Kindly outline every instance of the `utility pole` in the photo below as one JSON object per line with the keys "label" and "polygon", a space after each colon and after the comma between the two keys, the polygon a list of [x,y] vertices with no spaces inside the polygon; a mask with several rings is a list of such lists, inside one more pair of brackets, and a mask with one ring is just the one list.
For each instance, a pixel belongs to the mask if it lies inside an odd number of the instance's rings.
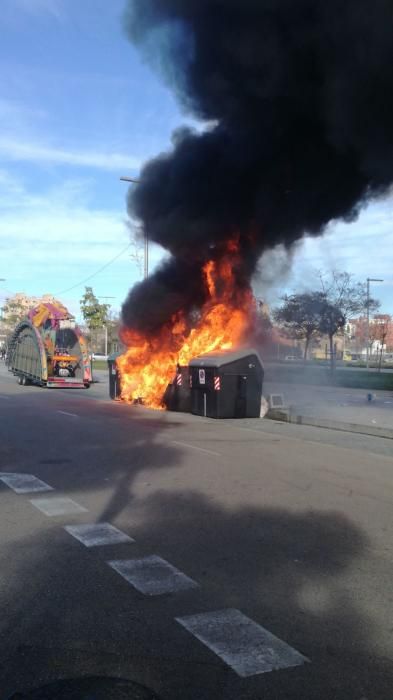
{"label": "utility pole", "polygon": [[369,369],[370,345],[370,282],[383,282],[383,280],[374,278],[367,278],[367,317],[366,336],[366,340],[367,344],[366,349],[366,369]]}
{"label": "utility pole", "polygon": [[[107,357],[108,353],[108,335],[107,320],[105,323],[104,329],[105,327],[105,354]],[[117,297],[111,296],[100,296],[97,298],[104,299],[114,299]]]}
{"label": "utility pole", "polygon": [[[145,231],[144,238],[144,279],[147,279],[149,271],[148,260],[149,256],[148,237]],[[120,179],[122,181],[138,184],[140,180],[126,176],[121,176]]]}

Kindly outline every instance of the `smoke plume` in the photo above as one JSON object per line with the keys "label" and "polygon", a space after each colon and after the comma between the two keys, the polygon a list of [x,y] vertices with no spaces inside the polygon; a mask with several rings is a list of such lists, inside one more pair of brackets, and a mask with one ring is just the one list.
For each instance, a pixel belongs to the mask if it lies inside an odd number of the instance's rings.
{"label": "smoke plume", "polygon": [[352,220],[367,200],[386,191],[393,179],[393,0],[208,0],[130,0],[125,19],[127,34],[175,92],[184,109],[211,125],[201,134],[183,128],[174,135],[172,150],[145,164],[138,184],[129,192],[129,214],[140,219],[149,239],[163,246],[172,256],[155,275],[132,289],[122,309],[125,326],[153,333],[179,309],[189,311],[204,302],[201,265],[233,235],[238,235],[243,264],[237,272],[238,285],[247,284],[263,251],[282,243],[287,248],[306,233],[317,236],[332,219]]}

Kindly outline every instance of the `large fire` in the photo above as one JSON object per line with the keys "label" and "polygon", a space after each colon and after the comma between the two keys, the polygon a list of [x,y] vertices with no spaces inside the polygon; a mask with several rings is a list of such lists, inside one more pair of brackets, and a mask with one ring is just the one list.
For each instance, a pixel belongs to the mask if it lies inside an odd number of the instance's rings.
{"label": "large fire", "polygon": [[228,350],[241,344],[250,326],[255,304],[250,288],[240,288],[236,283],[235,270],[240,260],[236,241],[230,241],[223,256],[217,260],[209,260],[202,268],[207,300],[199,312],[199,316],[191,330],[183,313],[179,312],[171,318],[171,322],[164,326],[156,337],[148,337],[138,332],[130,330],[123,330],[122,337],[128,347],[127,351],[117,359],[117,364],[121,375],[122,399],[129,401],[142,400],[145,405],[158,409],[163,408],[163,397],[168,383],[172,381],[178,365],[187,365],[191,359],[207,352]]}

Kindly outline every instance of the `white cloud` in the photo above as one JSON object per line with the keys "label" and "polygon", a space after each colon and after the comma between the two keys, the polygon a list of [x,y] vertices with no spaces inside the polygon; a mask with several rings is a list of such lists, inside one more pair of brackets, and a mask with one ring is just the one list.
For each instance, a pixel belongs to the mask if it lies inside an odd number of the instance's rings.
{"label": "white cloud", "polygon": [[32,16],[40,16],[43,14],[49,15],[59,21],[64,21],[65,15],[63,0],[3,0],[4,3],[3,10],[6,14],[13,12],[14,20],[19,12]]}
{"label": "white cloud", "polygon": [[294,265],[300,267],[310,265],[327,269],[333,269],[339,267],[347,270],[360,278],[370,275],[379,275],[383,274],[391,276],[391,251],[393,247],[393,204],[391,198],[384,201],[373,202],[362,212],[357,220],[348,224],[344,222],[337,222],[329,226],[324,236],[304,239],[298,249],[294,259]]}
{"label": "white cloud", "polygon": [[[89,206],[90,193],[88,180],[70,180],[59,186],[41,190],[39,196],[24,188],[23,182],[9,176],[6,171],[0,170],[0,205],[1,209],[0,226],[0,276],[6,278],[7,291],[0,287],[0,299],[11,292],[24,291],[30,294],[57,293],[74,285],[78,285],[67,297],[77,303],[84,286],[78,284],[90,275],[95,275],[91,282],[98,293],[116,295],[118,307],[132,284],[139,278],[139,272],[131,257],[131,250],[125,250],[130,240],[130,231],[124,220],[124,212]],[[101,272],[94,274],[122,250],[124,251],[114,263]]]}
{"label": "white cloud", "polygon": [[59,145],[59,135],[56,139],[48,135],[50,131],[51,114],[39,107],[35,107],[18,100],[13,100],[0,97],[0,158],[6,162],[22,162],[46,166],[57,165],[63,165],[75,168],[90,168],[107,171],[128,171],[139,169],[143,159],[123,150],[103,151],[95,146],[89,149],[66,145],[65,141]]}
{"label": "white cloud", "polygon": [[97,151],[82,151],[68,150],[39,143],[18,141],[10,138],[0,138],[0,156],[11,161],[20,161],[51,164],[60,164],[74,166],[97,168],[99,169],[119,171],[123,169],[127,170],[140,168],[141,160],[135,156],[119,153],[105,153]]}
{"label": "white cloud", "polygon": [[[334,270],[350,272],[356,280],[365,281],[368,276],[384,279],[384,284],[378,285],[376,294],[382,303],[382,309],[388,313],[393,313],[391,290],[393,282],[392,259],[391,252],[393,248],[393,201],[390,196],[385,199],[374,201],[366,208],[362,210],[358,219],[348,224],[341,221],[332,223],[327,229],[324,235],[316,237],[304,237],[286,257],[283,251],[278,251],[278,261],[285,270],[285,275],[278,273],[272,284],[267,285],[264,291],[270,304],[277,304],[283,292],[293,292],[315,288],[319,286],[318,270],[328,273]],[[265,261],[270,271],[271,260],[268,255]],[[262,269],[262,282],[264,276],[270,276]],[[258,278],[255,285],[258,287]]]}

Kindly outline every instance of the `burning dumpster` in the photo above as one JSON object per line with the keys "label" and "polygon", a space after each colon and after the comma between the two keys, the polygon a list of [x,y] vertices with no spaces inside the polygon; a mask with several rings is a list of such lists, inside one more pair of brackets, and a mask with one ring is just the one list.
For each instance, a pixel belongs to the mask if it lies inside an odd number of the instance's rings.
{"label": "burning dumpster", "polygon": [[120,354],[121,353],[117,352],[112,354],[108,357],[109,381],[109,394],[111,399],[115,400],[119,398],[120,400],[121,392],[120,375],[116,361]]}
{"label": "burning dumpster", "polygon": [[167,409],[172,411],[187,412],[191,412],[191,399],[190,376],[190,372],[189,367],[178,365],[174,379],[168,386],[164,395],[164,404]]}
{"label": "burning dumpster", "polygon": [[244,349],[236,351],[224,351],[200,356],[190,361],[191,403],[191,412],[196,415],[200,415],[215,418],[232,418],[259,417],[261,404],[263,379],[264,373],[262,362],[257,352],[251,349]]}

